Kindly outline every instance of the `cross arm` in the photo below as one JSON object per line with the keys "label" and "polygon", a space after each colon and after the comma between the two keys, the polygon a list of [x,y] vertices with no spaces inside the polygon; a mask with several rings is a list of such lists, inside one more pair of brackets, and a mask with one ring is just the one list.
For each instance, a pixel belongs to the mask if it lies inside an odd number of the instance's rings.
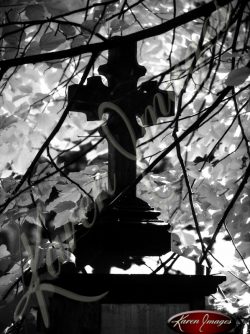
{"label": "cross arm", "polygon": [[139,90],[138,94],[137,105],[136,107],[138,111],[138,115],[141,119],[144,126],[151,126],[157,124],[158,118],[163,117],[170,117],[175,115],[175,95],[173,91],[168,91],[162,90],[158,88],[158,81],[150,81],[142,84]]}
{"label": "cross arm", "polygon": [[109,93],[109,89],[103,84],[100,76],[94,76],[87,79],[87,85],[80,86],[76,84],[69,86],[68,91],[68,98],[70,102],[71,106],[71,111],[75,111],[85,113],[88,121],[95,121],[99,120],[98,111],[98,107],[103,101],[108,99]]}

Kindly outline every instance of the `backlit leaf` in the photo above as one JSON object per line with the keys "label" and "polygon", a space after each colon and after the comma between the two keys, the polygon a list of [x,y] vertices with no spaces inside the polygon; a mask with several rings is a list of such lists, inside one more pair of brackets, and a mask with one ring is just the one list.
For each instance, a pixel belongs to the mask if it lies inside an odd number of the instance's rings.
{"label": "backlit leaf", "polygon": [[250,68],[248,67],[241,67],[243,68],[235,69],[230,72],[225,82],[227,86],[236,86],[241,84],[245,82],[245,81],[248,77],[250,74]]}
{"label": "backlit leaf", "polygon": [[71,45],[72,48],[79,47],[77,46],[82,46],[86,40],[86,37],[81,35],[80,35],[76,37],[75,37],[72,42]]}
{"label": "backlit leaf", "polygon": [[35,41],[33,41],[30,45],[26,53],[26,56],[32,56],[30,55],[40,54],[41,50],[39,43]]}
{"label": "backlit leaf", "polygon": [[25,13],[28,19],[31,20],[43,20],[45,17],[45,13],[44,9],[42,5],[34,4],[35,5],[30,5],[25,8]]}
{"label": "backlit leaf", "polygon": [[19,154],[14,160],[12,166],[13,171],[18,174],[22,175],[24,174],[31,163],[33,159],[33,155],[31,150],[26,146],[25,146],[20,149]]}
{"label": "backlit leaf", "polygon": [[61,24],[60,23],[59,28],[67,37],[74,36],[76,32],[75,28],[71,25],[69,24]]}
{"label": "backlit leaf", "polygon": [[95,27],[97,23],[95,20],[87,20],[82,23],[82,34],[84,37],[88,37],[92,34],[93,30]]}
{"label": "backlit leaf", "polygon": [[7,127],[16,122],[17,122],[17,118],[14,116],[10,116],[8,117],[4,115],[0,116],[0,129],[3,129]]}
{"label": "backlit leaf", "polygon": [[71,213],[71,212],[67,210],[65,211],[59,212],[55,217],[53,221],[53,226],[56,228],[58,228],[68,223],[70,219]]}
{"label": "backlit leaf", "polygon": [[55,49],[65,42],[66,40],[64,35],[60,33],[55,34],[54,32],[49,32],[42,36],[40,42],[40,46],[42,50],[50,51]]}
{"label": "backlit leaf", "polygon": [[123,20],[116,19],[112,20],[110,27],[113,32],[123,31],[129,27],[129,24],[124,20]]}
{"label": "backlit leaf", "polygon": [[63,201],[65,202],[61,202],[56,205],[53,210],[54,211],[56,211],[58,213],[63,211],[70,210],[75,207],[75,203],[71,201]]}
{"label": "backlit leaf", "polygon": [[[47,206],[47,210],[50,211],[52,210],[55,211],[59,204],[59,209],[61,212],[61,203],[69,202],[74,203],[75,203],[80,199],[81,193],[80,193],[75,185],[65,184],[57,184],[56,187],[59,192],[59,196]],[[69,204],[70,206],[72,205],[70,204]]]}
{"label": "backlit leaf", "polygon": [[[19,41],[25,39],[26,35],[25,31],[24,31],[17,25],[13,25],[2,28],[4,29],[2,33],[5,41],[11,46],[18,46]],[[17,50],[14,51],[17,52]]]}
{"label": "backlit leaf", "polygon": [[30,94],[32,91],[33,90],[31,85],[22,85],[18,87],[19,90],[24,93]]}

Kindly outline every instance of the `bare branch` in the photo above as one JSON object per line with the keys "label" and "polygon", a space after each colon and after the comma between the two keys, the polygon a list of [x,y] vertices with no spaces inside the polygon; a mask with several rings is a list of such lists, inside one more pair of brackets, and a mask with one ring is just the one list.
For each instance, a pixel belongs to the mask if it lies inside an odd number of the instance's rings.
{"label": "bare branch", "polygon": [[137,42],[141,40],[159,35],[167,32],[171,30],[201,17],[208,17],[215,11],[220,7],[217,6],[224,6],[232,2],[234,0],[218,0],[216,1],[212,1],[199,7],[161,24],[154,27],[150,28],[128,35],[122,37],[119,40],[115,39],[110,39],[104,42],[89,44],[66,50],[30,56],[13,59],[8,60],[0,61],[0,65],[1,71],[6,71],[8,68],[32,63],[32,64],[44,61],[47,61],[59,59],[63,59],[76,56],[81,55],[85,53],[98,53],[108,49],[114,48],[121,43],[128,43]]}

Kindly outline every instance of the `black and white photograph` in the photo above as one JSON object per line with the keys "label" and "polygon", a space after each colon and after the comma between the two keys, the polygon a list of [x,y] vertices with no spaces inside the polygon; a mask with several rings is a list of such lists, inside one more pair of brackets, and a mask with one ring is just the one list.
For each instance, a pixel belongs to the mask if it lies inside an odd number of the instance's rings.
{"label": "black and white photograph", "polygon": [[232,334],[250,334],[250,1],[244,0],[0,0],[0,334]]}

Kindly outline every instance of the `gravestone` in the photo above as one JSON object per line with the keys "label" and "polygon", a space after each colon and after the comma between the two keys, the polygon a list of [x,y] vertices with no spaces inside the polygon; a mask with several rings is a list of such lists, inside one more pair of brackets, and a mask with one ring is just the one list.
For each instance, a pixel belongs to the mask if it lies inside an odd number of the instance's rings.
{"label": "gravestone", "polygon": [[[75,251],[77,269],[56,279],[52,284],[80,295],[98,295],[108,291],[106,296],[97,303],[80,303],[55,294],[50,303],[51,324],[49,329],[40,328],[40,333],[67,334],[65,333],[78,334],[82,333],[103,334],[127,333],[132,334],[145,334],[171,333],[170,329],[166,329],[167,318],[175,313],[192,309],[205,309],[205,297],[215,292],[219,283],[223,281],[224,277],[201,276],[143,275],[118,275],[110,274],[110,269],[115,266],[126,270],[139,259],[145,256],[162,256],[171,250],[169,225],[158,219],[159,213],[142,200],[137,197],[135,187],[126,187],[136,179],[136,143],[145,133],[144,128],[138,124],[137,117],[146,126],[155,125],[159,117],[174,116],[174,93],[160,90],[156,81],[150,81],[137,87],[139,78],[146,74],[146,68],[137,64],[137,43],[122,44],[110,50],[107,63],[99,67],[99,73],[106,77],[108,84],[104,86],[101,76],[95,76],[88,79],[87,84],[82,86],[74,85],[70,86],[68,95],[72,111],[85,113],[88,121],[102,120],[103,114],[108,113],[108,120],[101,127],[100,134],[106,138],[108,143],[108,179],[109,189],[97,199],[98,204],[88,214],[89,223],[95,221],[91,228],[81,227],[75,231],[76,246]],[[93,267],[93,274],[83,273],[86,265]]]}
{"label": "gravestone", "polygon": [[[170,235],[168,231],[168,225],[157,218],[159,214],[145,202],[136,196],[136,188],[132,187],[113,205],[109,207],[111,201],[123,192],[125,188],[136,179],[136,141],[145,135],[145,129],[138,124],[137,117],[141,118],[143,124],[148,126],[156,124],[158,117],[168,117],[174,115],[174,93],[165,91],[159,89],[157,83],[153,81],[142,84],[138,90],[137,85],[138,79],[146,73],[146,68],[137,64],[137,48],[136,43],[129,43],[110,50],[107,64],[99,66],[99,73],[106,77],[109,86],[104,85],[100,76],[95,76],[88,79],[87,85],[82,86],[74,85],[69,87],[69,99],[71,103],[71,110],[85,113],[88,121],[96,121],[101,119],[104,113],[108,114],[108,121],[100,128],[100,134],[105,136],[108,142],[108,180],[109,188],[107,194],[101,194],[102,198],[97,198],[104,209],[96,212],[96,206],[90,220],[98,213],[95,223],[88,233],[88,237],[83,242],[76,245],[76,258],[79,266],[90,265],[94,268],[95,273],[108,273],[113,265],[126,269],[129,264],[129,258],[139,256],[160,256],[170,250]],[[76,238],[87,232],[82,229],[76,234]],[[102,256],[92,256],[98,253]]]}

